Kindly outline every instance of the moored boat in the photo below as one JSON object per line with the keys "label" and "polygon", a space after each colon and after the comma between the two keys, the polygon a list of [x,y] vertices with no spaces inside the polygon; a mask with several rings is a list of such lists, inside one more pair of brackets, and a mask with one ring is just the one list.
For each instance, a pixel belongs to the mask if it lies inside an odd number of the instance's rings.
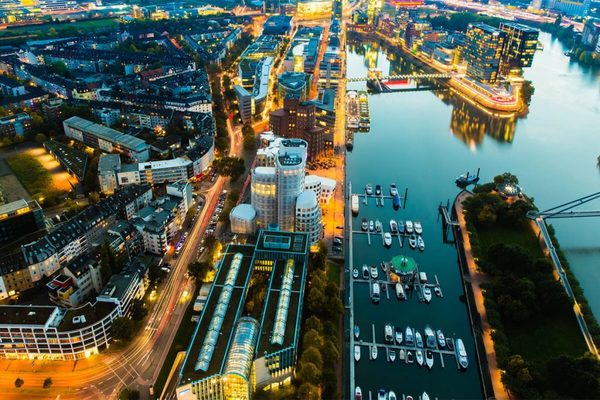
{"label": "moored boat", "polygon": [[375,226],[373,220],[369,220],[368,226],[368,230],[372,232],[373,232],[375,228],[374,228]]}
{"label": "moored boat", "polygon": [[362,268],[362,272],[364,280],[369,278],[369,269],[367,265],[365,263]]}
{"label": "moored boat", "polygon": [[388,400],[397,400],[397,399],[396,395],[394,391],[390,391],[388,394]]}
{"label": "moored boat", "polygon": [[416,346],[420,348],[424,347],[423,346],[423,340],[420,332],[416,330],[415,331],[415,338]]}
{"label": "moored boat", "polygon": [[390,195],[393,196],[398,196],[398,191],[397,187],[395,183],[392,183],[390,186]]}
{"label": "moored boat", "polygon": [[387,394],[385,390],[383,389],[379,389],[378,392],[378,400],[387,400]]}
{"label": "moored boat", "polygon": [[373,189],[371,184],[370,183],[366,185],[365,190],[366,194],[368,195],[372,195],[373,193]]}
{"label": "moored boat", "polygon": [[391,233],[395,234],[398,233],[398,226],[397,222],[393,219],[392,218],[389,222],[390,229]]}
{"label": "moored boat", "polygon": [[400,234],[404,234],[405,232],[405,225],[403,221],[401,220],[399,220],[397,221],[398,225],[398,231]]}
{"label": "moored boat", "polygon": [[371,265],[370,270],[371,277],[374,279],[377,279],[378,277],[378,271],[376,266],[375,265]]}
{"label": "moored boat", "polygon": [[460,187],[465,187],[469,185],[477,183],[479,181],[479,177],[477,173],[477,175],[469,174],[469,172],[460,175],[455,179],[455,183]]}
{"label": "moored boat", "polygon": [[[421,400],[430,400],[430,398],[428,394],[424,391],[422,395],[421,396]],[[406,399],[408,400],[408,398]]]}
{"label": "moored boat", "polygon": [[378,350],[376,345],[372,345],[370,350],[371,358],[372,360],[376,360],[378,355]]}
{"label": "moored boat", "polygon": [[440,348],[445,348],[446,346],[446,340],[444,335],[442,331],[438,329],[436,332],[436,336],[438,344]]}
{"label": "moored boat", "polygon": [[424,285],[423,292],[423,296],[426,302],[428,303],[431,301],[432,297],[431,289],[429,287],[425,286]]}
{"label": "moored boat", "polygon": [[406,354],[405,356],[405,351],[404,349],[400,349],[399,354],[399,359],[401,360],[405,360]]}
{"label": "moored boat", "polygon": [[397,210],[400,206],[400,197],[398,195],[394,195],[392,198],[392,200],[393,208]]}
{"label": "moored boat", "polygon": [[375,229],[377,232],[381,232],[382,230],[382,223],[378,220],[376,220],[375,223]]}
{"label": "moored boat", "polygon": [[392,238],[390,233],[389,232],[385,232],[383,236],[384,244],[386,247],[390,247],[392,244]]}
{"label": "moored boat", "polygon": [[412,234],[414,231],[414,226],[412,221],[408,220],[405,223],[406,232],[409,234]]}
{"label": "moored boat", "polygon": [[410,346],[414,344],[414,339],[413,332],[411,328],[407,326],[405,332],[405,342],[407,346]]}
{"label": "moored boat", "polygon": [[360,387],[358,386],[356,386],[355,389],[355,400],[362,400],[362,391]]}
{"label": "moored boat", "polygon": [[389,361],[393,363],[395,361],[396,357],[396,352],[393,350],[389,350],[388,357]]}
{"label": "moored boat", "polygon": [[416,350],[416,360],[418,365],[421,366],[423,365],[424,361],[423,353],[422,350]]}
{"label": "moored boat", "polygon": [[446,338],[446,346],[450,351],[454,350],[454,339],[452,338]]}
{"label": "moored boat", "polygon": [[358,270],[355,267],[352,272],[352,275],[354,279],[358,278],[359,274]]}
{"label": "moored boat", "polygon": [[351,209],[353,214],[356,215],[358,214],[359,210],[359,199],[358,195],[353,194],[351,197]]}
{"label": "moored boat", "polygon": [[393,337],[393,331],[392,326],[388,323],[386,323],[384,329],[384,340],[389,343],[392,342],[393,342],[394,338]]}
{"label": "moored boat", "polygon": [[400,327],[395,327],[394,333],[395,335],[395,342],[399,345],[401,344],[403,339],[402,330]]}
{"label": "moored boat", "polygon": [[414,221],[413,225],[415,233],[419,235],[422,234],[422,226],[420,222],[421,221]]}
{"label": "moored boat", "polygon": [[413,234],[412,233],[409,237],[409,244],[412,249],[415,249],[417,245],[417,239],[415,235]]}
{"label": "moored boat", "polygon": [[372,285],[372,300],[374,303],[378,303],[380,299],[380,287],[378,283],[376,282],[375,281]]}
{"label": "moored boat", "polygon": [[436,346],[436,338],[434,333],[430,326],[426,326],[424,331],[425,337],[425,343],[428,348],[435,348]]}
{"label": "moored boat", "polygon": [[354,333],[355,338],[358,339],[360,335],[360,329],[358,325],[354,325],[353,331]]}
{"label": "moored boat", "polygon": [[376,196],[380,196],[382,193],[381,185],[377,184],[375,188],[375,194]]}
{"label": "moored boat", "polygon": [[360,361],[361,353],[361,347],[359,345],[355,345],[354,348],[354,358],[356,362],[358,362]]}
{"label": "moored boat", "polygon": [[411,351],[407,351],[406,358],[406,362],[409,363],[413,363],[414,359],[413,355]]}
{"label": "moored boat", "polygon": [[418,236],[417,239],[417,246],[421,252],[425,250],[425,245],[424,241],[421,236]]}
{"label": "moored boat", "polygon": [[431,350],[427,350],[425,356],[425,362],[428,368],[431,370],[433,366],[434,362],[434,358],[433,353]]}
{"label": "moored boat", "polygon": [[460,338],[456,340],[456,349],[455,349],[459,364],[462,369],[466,369],[468,366],[468,360],[466,350],[463,342]]}
{"label": "moored boat", "polygon": [[406,299],[406,296],[402,283],[398,282],[395,285],[396,295],[398,299],[402,299],[402,300]]}
{"label": "moored boat", "polygon": [[363,231],[367,231],[368,229],[368,222],[366,218],[363,218],[361,222],[361,228]]}

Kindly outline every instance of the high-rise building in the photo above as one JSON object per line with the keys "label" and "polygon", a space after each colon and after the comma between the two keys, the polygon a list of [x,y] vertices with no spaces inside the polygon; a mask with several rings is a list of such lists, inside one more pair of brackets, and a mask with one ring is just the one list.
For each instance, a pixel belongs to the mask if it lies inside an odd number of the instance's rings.
{"label": "high-rise building", "polygon": [[77,2],[74,0],[39,0],[39,6],[42,12],[50,12],[72,10],[78,8]]}
{"label": "high-rise building", "polygon": [[283,144],[276,159],[277,183],[277,221],[280,228],[285,231],[293,231],[295,226],[295,210],[297,199],[304,190],[304,183],[306,163],[307,142],[300,140],[283,141]]}
{"label": "high-rise building", "polygon": [[467,75],[480,82],[487,83],[493,83],[497,80],[503,54],[506,36],[506,32],[495,28],[486,24],[480,23],[476,24],[469,24],[466,41],[464,54],[464,58],[467,63]]}
{"label": "high-rise building", "polygon": [[587,16],[591,5],[591,0],[555,0],[553,6],[549,7],[555,10],[565,14],[568,16],[576,16],[583,17]]}
{"label": "high-rise building", "polygon": [[313,190],[306,190],[297,197],[295,212],[295,232],[303,232],[308,234],[310,243],[317,243],[323,236],[322,212],[317,195]]}
{"label": "high-rise building", "polygon": [[377,21],[377,18],[381,12],[383,8],[384,1],[382,0],[368,0],[367,9],[368,24],[371,25],[376,25]]}
{"label": "high-rise building", "polygon": [[509,72],[510,70],[531,67],[538,42],[539,31],[535,29],[518,23],[509,22],[500,24],[500,29],[506,33],[506,37],[502,60],[502,68],[503,72]]}
{"label": "high-rise building", "polygon": [[599,41],[600,37],[600,20],[595,18],[588,18],[584,26],[582,33],[581,43],[586,46],[593,48],[595,48]]}

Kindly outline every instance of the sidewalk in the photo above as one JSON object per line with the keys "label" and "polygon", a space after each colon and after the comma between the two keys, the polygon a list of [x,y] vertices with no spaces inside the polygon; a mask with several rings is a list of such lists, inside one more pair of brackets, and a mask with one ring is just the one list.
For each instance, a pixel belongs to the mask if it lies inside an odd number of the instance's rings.
{"label": "sidewalk", "polygon": [[487,315],[484,303],[484,298],[480,283],[485,282],[486,276],[477,270],[477,266],[472,254],[470,240],[466,227],[466,221],[463,212],[462,201],[471,196],[469,192],[463,192],[457,198],[455,205],[464,245],[464,251],[470,277],[470,281],[474,295],[476,307],[481,319],[481,327],[483,334],[483,340],[493,387],[495,398],[499,400],[508,400],[509,396],[501,381],[501,373],[497,365],[494,349],[493,341],[491,337],[491,328],[487,320]]}

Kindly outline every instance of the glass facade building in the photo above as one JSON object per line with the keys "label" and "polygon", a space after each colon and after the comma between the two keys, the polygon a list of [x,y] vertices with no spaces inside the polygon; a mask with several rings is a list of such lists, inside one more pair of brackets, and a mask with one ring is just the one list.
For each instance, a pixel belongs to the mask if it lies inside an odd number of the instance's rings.
{"label": "glass facade building", "polygon": [[517,23],[500,23],[500,30],[506,33],[506,40],[504,48],[502,64],[503,70],[507,72],[513,69],[518,69],[531,67],[536,50],[538,41],[539,31],[533,28]]}
{"label": "glass facade building", "polygon": [[506,37],[506,32],[500,30],[485,24],[470,24],[467,31],[465,48],[464,53],[464,58],[467,63],[467,75],[480,82],[487,83],[494,83],[498,78]]}

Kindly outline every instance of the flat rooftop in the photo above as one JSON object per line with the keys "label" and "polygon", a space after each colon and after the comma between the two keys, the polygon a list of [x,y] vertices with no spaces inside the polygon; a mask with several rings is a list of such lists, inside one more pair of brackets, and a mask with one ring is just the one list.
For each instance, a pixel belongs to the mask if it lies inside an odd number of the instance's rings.
{"label": "flat rooftop", "polygon": [[57,312],[58,307],[54,306],[15,305],[7,305],[5,306],[0,306],[0,327],[15,325],[38,326],[43,326],[49,324],[49,322],[54,313]]}
{"label": "flat rooftop", "polygon": [[255,248],[260,251],[265,251],[286,252],[300,254],[304,254],[308,252],[308,240],[306,234],[291,232],[269,231],[261,231]]}
{"label": "flat rooftop", "polygon": [[[180,385],[199,380],[221,373],[225,363],[227,353],[239,313],[243,310],[243,304],[245,299],[247,284],[252,268],[254,249],[253,245],[229,245],[219,267],[218,272],[205,304],[204,308],[188,350],[180,376]],[[235,256],[238,252],[243,256],[238,273],[236,277],[228,304],[223,314],[222,322],[219,331],[215,333],[216,341],[206,370],[196,369],[197,362],[204,344],[210,342],[209,327],[213,318],[217,313],[217,307]]]}

